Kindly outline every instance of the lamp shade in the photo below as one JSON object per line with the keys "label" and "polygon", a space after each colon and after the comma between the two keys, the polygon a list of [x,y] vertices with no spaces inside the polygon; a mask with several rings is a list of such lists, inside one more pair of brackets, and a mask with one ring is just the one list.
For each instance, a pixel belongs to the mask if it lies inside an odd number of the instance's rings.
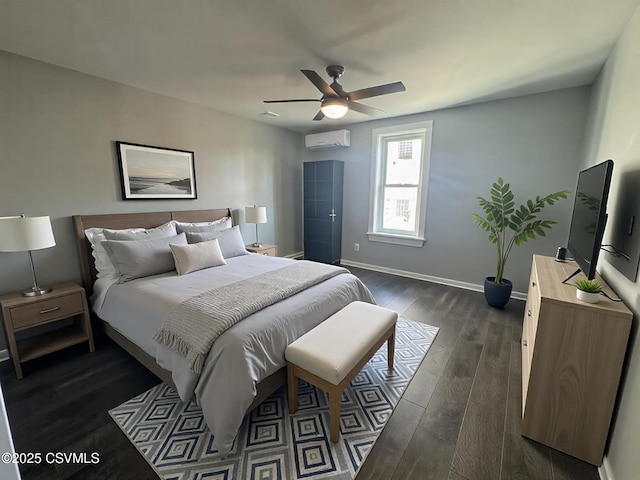
{"label": "lamp shade", "polygon": [[0,217],[0,251],[7,252],[14,252],[36,250],[52,247],[56,245],[49,216],[33,217],[14,216],[10,217]]}
{"label": "lamp shade", "polygon": [[328,98],[322,101],[321,110],[324,115],[330,118],[336,119],[341,118],[345,116],[348,110],[348,106],[346,101],[340,98]]}
{"label": "lamp shade", "polygon": [[248,223],[252,223],[256,224],[263,223],[267,223],[266,206],[246,206],[245,209],[245,221]]}

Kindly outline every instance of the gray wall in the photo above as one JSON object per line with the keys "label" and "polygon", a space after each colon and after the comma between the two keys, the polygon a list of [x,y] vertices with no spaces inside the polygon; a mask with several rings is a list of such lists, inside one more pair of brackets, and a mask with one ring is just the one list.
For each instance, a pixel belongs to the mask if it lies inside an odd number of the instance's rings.
{"label": "gray wall", "polygon": [[[244,224],[244,206],[256,203],[267,205],[268,223],[260,226],[260,240],[278,244],[281,255],[301,251],[301,159],[303,144],[301,135],[258,122],[250,121],[184,102],[0,51],[0,216],[22,213],[29,215],[50,215],[57,244],[54,248],[33,252],[39,281],[43,284],[69,279],[81,279],[72,230],[71,215],[78,214],[178,210],[232,207],[247,242],[254,241],[255,226]],[[198,200],[158,201],[122,201],[116,153],[112,143],[116,140],[195,151]],[[0,253],[0,293],[24,289],[31,284],[27,253]]]}
{"label": "gray wall", "polygon": [[[523,200],[565,189],[574,190],[576,182],[590,92],[589,86],[536,95],[461,107],[381,121],[374,121],[346,126],[351,132],[351,147],[343,149],[307,151],[305,160],[337,159],[345,161],[345,184],[342,258],[346,261],[379,266],[395,270],[477,285],[482,285],[485,276],[495,275],[495,248],[473,222],[471,212],[481,212],[475,196],[489,197],[490,185],[500,176],[511,183],[517,200]],[[430,119],[434,121],[427,209],[426,242],[422,248],[370,242],[367,237],[373,128]],[[515,291],[525,292],[533,252],[554,256],[557,246],[566,244],[572,205],[571,198],[543,211],[544,217],[559,221],[548,236],[514,249],[508,261],[505,276],[513,281]],[[354,252],[353,243],[360,243],[360,252]]]}
{"label": "gray wall", "polygon": [[[595,83],[585,145],[584,168],[610,158],[615,162],[608,207],[609,218],[603,243],[610,243],[612,231],[618,218],[616,214],[622,200],[622,186],[628,179],[640,177],[640,66],[638,60],[638,46],[640,42],[640,8],[631,19]],[[634,313],[634,322],[627,352],[625,369],[618,397],[618,407],[613,420],[608,449],[603,465],[607,478],[614,480],[638,478],[640,470],[640,457],[637,452],[640,441],[640,341],[638,334],[638,316],[640,312],[640,290],[637,278],[630,280],[615,269],[608,261],[608,255],[601,255],[598,268],[603,277]],[[640,186],[635,184],[635,195],[640,195]]]}

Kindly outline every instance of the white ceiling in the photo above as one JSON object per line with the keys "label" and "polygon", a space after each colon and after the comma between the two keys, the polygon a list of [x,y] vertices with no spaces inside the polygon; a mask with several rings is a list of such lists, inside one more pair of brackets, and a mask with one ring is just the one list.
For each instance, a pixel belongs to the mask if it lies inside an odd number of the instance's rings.
{"label": "white ceiling", "polygon": [[[385,110],[388,117],[426,111],[462,104],[590,84],[615,44],[640,0],[320,0],[1,0],[0,5],[0,49],[285,128],[303,132],[372,119],[354,111],[339,121],[311,122],[318,109],[318,103],[263,104],[262,99],[320,98],[321,94],[298,70],[313,69],[330,83],[324,69],[330,63],[344,64],[346,71],[340,82],[347,91],[402,80],[407,91],[361,101],[365,104]],[[272,119],[259,116],[268,109],[280,115]]]}

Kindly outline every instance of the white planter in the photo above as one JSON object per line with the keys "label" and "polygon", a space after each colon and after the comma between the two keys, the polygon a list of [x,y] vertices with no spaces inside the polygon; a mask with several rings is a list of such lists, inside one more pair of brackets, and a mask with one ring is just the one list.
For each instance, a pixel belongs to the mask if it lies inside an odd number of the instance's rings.
{"label": "white planter", "polygon": [[588,303],[598,303],[600,299],[600,293],[597,293],[587,292],[577,289],[576,291],[576,295],[578,299]]}

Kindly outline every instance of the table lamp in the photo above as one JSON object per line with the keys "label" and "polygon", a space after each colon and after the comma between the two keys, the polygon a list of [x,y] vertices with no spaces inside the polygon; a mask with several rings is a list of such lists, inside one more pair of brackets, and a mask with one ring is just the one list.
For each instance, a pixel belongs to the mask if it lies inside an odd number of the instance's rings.
{"label": "table lamp", "polygon": [[24,214],[19,216],[0,217],[0,252],[14,252],[27,251],[29,256],[33,285],[30,289],[23,291],[23,296],[35,296],[42,295],[51,291],[51,287],[42,287],[38,285],[35,272],[32,256],[32,250],[37,250],[51,247],[56,245],[49,216],[33,217],[26,217]]}
{"label": "table lamp", "polygon": [[254,205],[245,207],[245,219],[247,223],[256,223],[256,240],[253,244],[254,247],[262,247],[262,245],[259,241],[258,236],[258,224],[263,223],[267,223],[266,208],[265,206],[258,206]]}

